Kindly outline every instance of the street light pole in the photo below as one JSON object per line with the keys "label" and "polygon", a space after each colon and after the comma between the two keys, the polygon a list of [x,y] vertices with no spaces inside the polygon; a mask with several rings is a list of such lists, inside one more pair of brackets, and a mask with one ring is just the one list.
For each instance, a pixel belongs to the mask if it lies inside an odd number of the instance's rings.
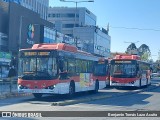
{"label": "street light pole", "polygon": [[69,1],[65,0],[59,0],[62,2],[71,2],[76,4],[76,8],[75,17],[74,27],[76,27],[76,23],[77,11],[77,5],[78,3],[87,2],[95,2],[93,0],[83,1],[73,1],[67,0]]}
{"label": "street light pole", "polygon": [[78,10],[77,9],[77,1],[76,3],[76,7],[75,18],[74,27],[76,27],[76,23],[77,15]]}
{"label": "street light pole", "polygon": [[[77,19],[76,21],[78,10],[77,9],[77,5],[78,3],[87,2],[94,2],[94,0],[90,0],[86,1],[88,0],[84,1],[79,1],[65,0],[59,0],[62,2],[71,2],[76,4],[75,18],[74,23],[74,27],[76,27],[76,23]],[[78,40],[76,36],[75,40],[76,40],[75,42],[77,48],[78,41],[77,43],[77,40]]]}
{"label": "street light pole", "polygon": [[19,35],[19,46],[18,46],[20,51],[21,47],[21,38],[22,34],[21,36],[22,32],[21,33],[22,29],[22,23],[23,19],[22,21],[23,17],[24,16],[20,16],[20,22]]}

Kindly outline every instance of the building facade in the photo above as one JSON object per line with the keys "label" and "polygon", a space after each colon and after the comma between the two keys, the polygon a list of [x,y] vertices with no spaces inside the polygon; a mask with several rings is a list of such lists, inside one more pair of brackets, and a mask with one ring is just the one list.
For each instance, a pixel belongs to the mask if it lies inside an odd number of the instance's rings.
{"label": "building facade", "polygon": [[27,48],[31,48],[33,44],[39,43],[43,43],[45,38],[44,29],[45,27],[49,29],[53,29],[53,24],[50,22],[41,18],[40,18],[39,14],[28,9],[13,2],[8,2],[0,1],[0,67],[2,70],[3,72],[3,69],[9,67],[12,58],[16,58],[16,61],[18,61],[18,53],[19,49]]}
{"label": "building facade", "polygon": [[41,18],[46,19],[47,19],[49,3],[49,0],[4,0],[2,1],[9,2],[13,2],[23,6],[39,14]]}
{"label": "building facade", "polygon": [[57,31],[57,30],[53,28],[49,28],[45,26],[44,27],[42,30],[44,30],[44,31],[40,33],[42,34],[44,38],[43,39],[43,43],[66,43],[72,45],[74,44],[74,39],[73,38],[62,33]]}
{"label": "building facade", "polygon": [[111,38],[108,34],[108,30],[103,29],[105,28],[100,29],[97,27],[96,26],[96,16],[86,8],[82,7],[75,8],[61,7],[50,7],[48,10],[48,21],[52,22],[57,30],[66,35],[73,37],[74,41],[74,45],[76,45],[79,49],[101,56],[109,57],[110,55]]}
{"label": "building facade", "polygon": [[74,27],[85,26],[96,26],[96,16],[91,12],[87,9],[83,7],[81,9],[81,7],[76,9],[76,8],[59,7],[49,7],[48,12],[48,21],[52,22],[55,26],[55,27],[58,31],[71,37],[74,37],[73,33],[73,29]]}
{"label": "building facade", "polygon": [[101,30],[101,29],[94,26],[89,26],[91,27],[85,26],[87,27],[78,27],[74,28],[74,35],[75,35],[77,39],[76,44],[77,42],[76,46],[80,48],[84,51],[85,51],[89,52],[98,56],[101,56],[110,57],[110,50],[111,42],[111,38],[108,34],[108,33],[105,32]]}
{"label": "building facade", "polygon": [[14,53],[16,54],[18,50],[19,49],[24,48],[28,48],[32,47],[33,44],[38,43],[42,43],[44,39],[44,34],[40,34],[44,32],[44,26],[48,27],[49,28],[53,28],[53,24],[50,22],[41,18],[40,17],[38,14],[26,8],[16,4],[12,2],[10,2],[9,5],[9,13],[8,11],[9,20],[8,22],[9,26],[8,31],[9,29],[8,36],[9,50],[12,51],[13,55]]}

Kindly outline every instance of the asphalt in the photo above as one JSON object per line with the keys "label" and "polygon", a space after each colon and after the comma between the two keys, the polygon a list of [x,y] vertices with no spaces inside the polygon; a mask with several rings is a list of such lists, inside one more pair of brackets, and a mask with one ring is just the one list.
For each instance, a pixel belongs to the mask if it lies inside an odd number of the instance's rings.
{"label": "asphalt", "polygon": [[122,93],[122,92],[117,93],[110,95],[108,95],[107,91],[105,94],[101,94],[93,95],[88,97],[78,98],[71,100],[66,100],[62,101],[54,102],[50,105],[55,106],[62,106],[76,104],[84,102],[94,101],[95,100],[106,99],[108,98],[121,96],[126,95],[134,94],[146,91],[151,91],[149,90],[155,89],[159,87],[160,87],[160,84],[155,85],[151,86],[150,86],[143,88],[132,91]]}

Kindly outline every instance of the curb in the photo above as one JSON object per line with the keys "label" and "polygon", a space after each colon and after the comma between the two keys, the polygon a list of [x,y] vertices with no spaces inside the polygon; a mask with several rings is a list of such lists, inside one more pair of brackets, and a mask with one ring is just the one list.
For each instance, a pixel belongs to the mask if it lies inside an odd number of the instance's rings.
{"label": "curb", "polygon": [[81,102],[85,102],[97,100],[101,99],[108,98],[112,97],[112,95],[108,96],[110,95],[102,95],[94,97],[89,97],[81,99],[75,100],[67,100],[58,102],[54,102],[50,105],[53,106],[62,106],[67,105],[76,104]]}
{"label": "curb", "polygon": [[1,95],[0,94],[0,99],[12,98],[15,97],[28,96],[33,95],[30,93],[9,93]]}

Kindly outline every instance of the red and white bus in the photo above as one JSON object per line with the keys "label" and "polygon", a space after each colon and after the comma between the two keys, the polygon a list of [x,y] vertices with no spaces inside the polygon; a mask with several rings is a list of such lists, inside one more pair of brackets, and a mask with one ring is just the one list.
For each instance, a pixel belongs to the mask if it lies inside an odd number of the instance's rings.
{"label": "red and white bus", "polygon": [[110,86],[109,85],[109,81],[110,77],[109,75],[110,71],[109,73],[110,68],[109,65],[110,59],[108,58],[100,58],[99,60],[95,62],[94,71],[94,75],[95,79],[99,79],[105,81],[106,81],[106,87]]}
{"label": "red and white bus", "polygon": [[129,86],[138,87],[146,86],[151,84],[150,78],[151,78],[150,68],[150,64],[146,62],[143,62],[138,55],[130,55],[125,54],[121,55],[116,55],[115,58],[110,61],[110,86],[121,87]]}
{"label": "red and white bus", "polygon": [[103,89],[106,85],[106,81],[104,80],[99,79],[95,77],[93,72],[94,68],[94,63],[99,60],[99,57],[94,56],[91,54],[81,51],[77,50],[77,48],[73,46],[67,44],[61,43],[57,43],[59,44],[34,44],[32,48],[28,49],[24,49],[20,50],[19,54],[20,54],[19,62],[18,77],[18,91],[21,93],[33,93],[33,94],[36,98],[40,98],[44,94],[67,94],[72,95],[76,92],[86,91],[90,91],[91,90],[98,93],[98,89]]}

